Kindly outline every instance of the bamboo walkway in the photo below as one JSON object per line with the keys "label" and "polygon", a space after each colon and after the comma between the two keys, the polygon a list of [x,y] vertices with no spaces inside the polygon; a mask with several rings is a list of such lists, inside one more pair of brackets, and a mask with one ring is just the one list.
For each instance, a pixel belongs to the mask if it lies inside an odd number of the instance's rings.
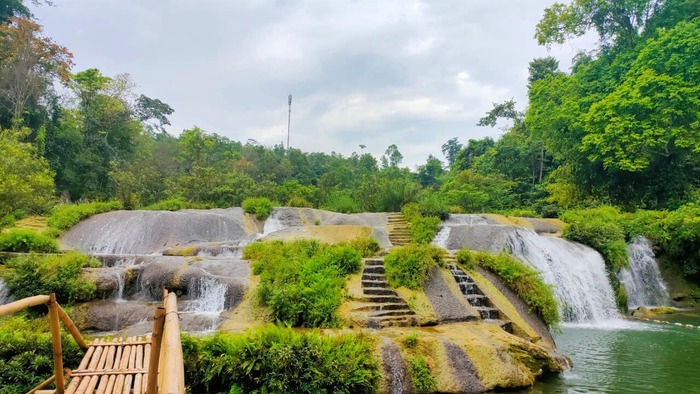
{"label": "bamboo walkway", "polygon": [[[31,297],[0,306],[0,317],[34,306],[44,304],[48,306],[54,361],[54,375],[29,392],[29,394],[151,394],[159,393],[184,394],[184,371],[176,296],[164,290],[164,306],[156,308],[152,335],[137,337],[107,339],[95,339],[92,343],[87,344],[69,317],[55,300],[55,295]],[[85,353],[80,365],[73,370],[63,368],[59,321],[60,320]],[[45,389],[53,384],[54,389]]]}

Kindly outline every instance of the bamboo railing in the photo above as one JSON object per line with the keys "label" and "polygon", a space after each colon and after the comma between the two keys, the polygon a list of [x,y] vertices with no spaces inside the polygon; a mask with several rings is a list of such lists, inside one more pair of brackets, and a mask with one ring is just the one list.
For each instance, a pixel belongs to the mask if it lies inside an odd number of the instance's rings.
{"label": "bamboo railing", "polygon": [[[128,369],[126,364],[113,367],[119,369],[118,371],[106,369],[100,372],[93,372],[99,356],[94,355],[96,346],[102,345],[98,339],[88,346],[75,325],[67,314],[56,301],[55,294],[49,296],[43,295],[30,297],[0,306],[0,317],[34,306],[47,305],[53,353],[54,374],[28,393],[37,394],[48,393],[63,394],[67,391],[74,392],[81,376],[102,374],[109,375],[123,375],[134,369]],[[147,343],[151,353],[145,355],[144,365],[148,359],[148,369],[136,371],[147,374],[142,376],[138,374],[136,379],[144,378],[143,387],[147,394],[185,394],[184,369],[176,294],[164,291],[164,306],[156,308],[154,317],[153,334]],[[64,369],[59,320],[86,354],[77,370]],[[133,345],[130,337],[125,341],[122,337],[111,344]],[[75,376],[70,387],[66,388],[66,383],[71,377],[71,373]],[[55,390],[44,390],[51,384],[55,385]],[[96,376],[92,381],[92,385],[85,383],[92,388],[97,381]],[[85,393],[82,383],[77,392]],[[105,361],[104,354],[99,361],[101,366]],[[90,371],[84,371],[85,365],[90,364]],[[141,383],[133,383],[140,389]],[[101,391],[97,391],[106,393],[112,390]],[[130,377],[125,378],[131,383]]]}

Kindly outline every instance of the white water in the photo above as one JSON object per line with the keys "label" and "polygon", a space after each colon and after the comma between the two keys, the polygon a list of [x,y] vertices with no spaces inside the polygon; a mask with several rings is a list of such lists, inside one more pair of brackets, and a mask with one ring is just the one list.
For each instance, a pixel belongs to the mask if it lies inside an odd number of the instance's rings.
{"label": "white water", "polygon": [[126,258],[124,259],[119,259],[111,269],[113,270],[117,284],[112,296],[116,301],[120,302],[124,301],[124,292],[126,277],[128,274],[130,268],[136,265],[136,258]]}
{"label": "white water", "polygon": [[278,211],[274,210],[272,214],[265,221],[262,234],[260,236],[261,238],[272,233],[273,233],[284,229],[288,227],[278,218]]}
{"label": "white water", "polygon": [[207,277],[203,277],[191,282],[188,287],[189,300],[183,309],[184,312],[190,312],[202,317],[207,323],[204,331],[210,331],[215,330],[220,321],[220,315],[225,309],[226,297],[228,290],[228,286],[213,278]]}
{"label": "white water", "polygon": [[620,282],[624,285],[628,296],[628,307],[632,309],[642,306],[659,306],[668,305],[669,301],[669,296],[667,287],[662,278],[655,257],[648,240],[643,237],[637,237],[628,247],[629,268],[625,268],[620,271],[619,278]]}
{"label": "white water", "polygon": [[619,317],[612,289],[606,274],[604,262],[600,254],[588,247],[579,244],[553,237],[540,236],[529,230],[519,229],[510,236],[509,245],[514,256],[529,264],[540,273],[546,283],[553,285],[555,293],[560,309],[560,313],[564,321],[578,323],[593,323],[598,324]]}
{"label": "white water", "polygon": [[444,249],[447,249],[447,242],[449,238],[451,227],[449,226],[443,226],[439,232],[436,235],[432,242],[433,245],[440,247]]}
{"label": "white water", "polygon": [[7,304],[10,300],[10,292],[4,280],[0,278],[0,305]]}
{"label": "white water", "polygon": [[485,216],[481,215],[471,214],[451,214],[443,223],[444,226],[474,225],[490,224],[488,220]]}

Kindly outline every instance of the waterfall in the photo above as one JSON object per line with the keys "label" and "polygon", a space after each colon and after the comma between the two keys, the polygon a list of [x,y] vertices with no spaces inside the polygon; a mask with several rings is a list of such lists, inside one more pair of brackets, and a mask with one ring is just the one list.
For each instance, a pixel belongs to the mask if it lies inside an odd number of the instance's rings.
{"label": "waterfall", "polygon": [[657,306],[668,305],[669,301],[669,295],[666,285],[661,277],[660,271],[649,241],[643,237],[636,237],[628,247],[629,267],[621,270],[619,276],[619,280],[625,287],[628,297],[628,307],[631,309],[641,306]]}
{"label": "waterfall", "polygon": [[136,265],[136,258],[124,258],[116,261],[111,269],[113,270],[115,278],[117,285],[111,297],[116,300],[114,301],[120,302],[124,301],[124,291],[126,278],[128,274],[130,268]]}
{"label": "waterfall", "polygon": [[262,234],[260,236],[261,238],[272,233],[279,231],[287,227],[278,217],[278,210],[274,210],[272,214],[265,221]]}
{"label": "waterfall", "polygon": [[443,249],[447,249],[447,242],[449,238],[451,227],[449,226],[442,226],[441,230],[438,232],[432,242],[433,245],[443,248]]}
{"label": "waterfall", "polygon": [[225,309],[226,297],[228,290],[228,286],[213,278],[207,277],[202,277],[190,282],[188,286],[188,292],[190,301],[184,311],[203,313],[220,313]]}
{"label": "waterfall", "polygon": [[553,285],[556,299],[559,303],[560,313],[564,321],[582,323],[598,323],[618,317],[614,295],[607,276],[604,261],[600,254],[590,248],[579,244],[553,237],[540,236],[532,231],[524,229],[518,229],[510,234],[508,245],[513,255],[527,263],[540,273],[546,283]]}
{"label": "waterfall", "polygon": [[7,303],[11,301],[10,296],[10,291],[6,283],[3,279],[0,278],[0,305],[6,304]]}

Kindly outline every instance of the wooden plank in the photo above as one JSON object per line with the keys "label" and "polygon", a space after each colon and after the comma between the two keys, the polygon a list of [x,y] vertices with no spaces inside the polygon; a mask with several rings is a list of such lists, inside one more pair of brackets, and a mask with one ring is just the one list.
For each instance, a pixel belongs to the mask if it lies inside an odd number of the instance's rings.
{"label": "wooden plank", "polygon": [[86,368],[88,364],[95,349],[92,345],[97,343],[98,339],[96,339],[91,343],[91,347],[89,347],[86,353],[81,361],[77,370],[82,370]]}
{"label": "wooden plank", "polygon": [[146,394],[156,394],[157,390],[158,374],[159,363],[161,350],[162,336],[165,318],[165,308],[160,307],[156,309],[154,316],[153,333],[151,340],[151,346],[147,345],[149,354],[148,375],[146,378]]}
{"label": "wooden plank", "polygon": [[175,293],[169,293],[166,302],[166,314],[163,332],[163,340],[161,367],[158,382],[159,390],[164,393],[185,393],[184,386],[184,370],[182,350],[180,335],[179,317],[177,310],[177,301]]}
{"label": "wooden plank", "polygon": [[44,295],[39,295],[37,296],[29,297],[0,306],[0,317],[3,316],[20,311],[27,308],[44,304],[50,303],[50,296]]}
{"label": "wooden plank", "polygon": [[70,383],[66,389],[64,394],[74,394],[77,389],[78,388],[81,381],[81,377],[73,377]]}
{"label": "wooden plank", "polygon": [[50,329],[52,341],[54,370],[55,380],[56,394],[64,394],[65,389],[65,385],[63,371],[62,348],[57,302],[54,293],[50,294],[49,309],[49,317]]}
{"label": "wooden plank", "polygon": [[142,394],[143,392],[142,379],[143,375],[141,374],[136,374],[134,378],[134,385],[133,394]]}
{"label": "wooden plank", "polygon": [[88,377],[98,375],[121,375],[141,373],[147,373],[147,370],[143,369],[139,369],[133,368],[135,369],[115,370],[89,371],[78,371],[73,373],[73,376],[84,377]]}
{"label": "wooden plank", "polygon": [[104,393],[106,394],[110,394],[114,392],[114,387],[116,383],[116,375],[111,375],[108,382],[107,386]]}

